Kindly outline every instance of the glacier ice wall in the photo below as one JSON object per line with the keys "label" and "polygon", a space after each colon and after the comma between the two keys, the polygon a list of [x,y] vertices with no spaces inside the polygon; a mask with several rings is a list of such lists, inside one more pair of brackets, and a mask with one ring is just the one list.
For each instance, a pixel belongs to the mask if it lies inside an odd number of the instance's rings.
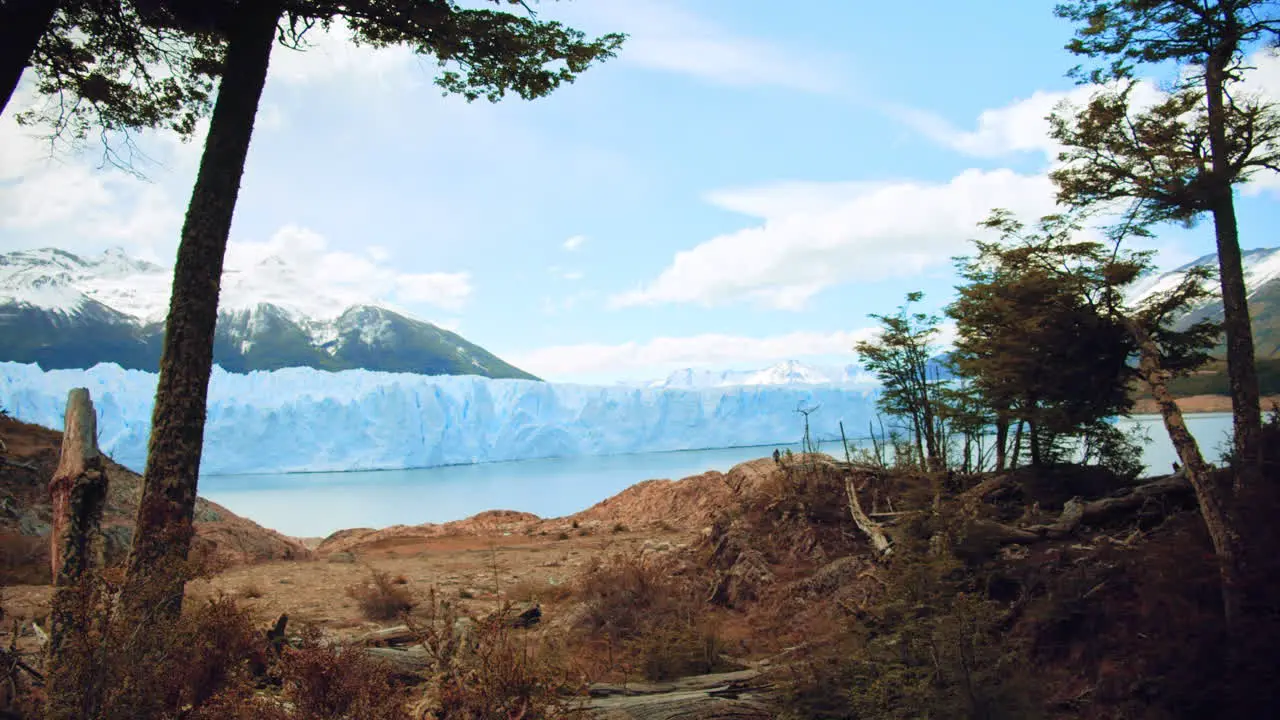
{"label": "glacier ice wall", "polygon": [[[223,474],[390,469],[553,457],[699,449],[798,442],[803,426],[797,407],[820,407],[810,418],[815,438],[838,438],[840,420],[853,434],[868,426],[875,403],[865,387],[819,386],[739,386],[689,390],[587,386],[464,376],[427,376],[352,370],[334,373],[302,368],[233,375],[215,367],[210,386],[202,473]],[[42,371],[37,365],[0,362],[0,406],[18,419],[60,429],[68,389],[88,387],[99,415],[100,447],[121,464],[142,471],[157,375],[104,364],[85,370]]]}

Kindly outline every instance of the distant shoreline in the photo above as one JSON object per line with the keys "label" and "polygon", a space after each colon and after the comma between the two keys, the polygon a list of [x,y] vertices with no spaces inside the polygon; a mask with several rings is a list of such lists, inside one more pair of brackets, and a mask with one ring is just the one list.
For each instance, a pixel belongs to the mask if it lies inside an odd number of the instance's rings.
{"label": "distant shoreline", "polygon": [[[1177,402],[1182,412],[1190,414],[1232,412],[1230,396],[1206,394],[1178,398]],[[1133,410],[1134,414],[1159,414],[1159,407],[1153,398],[1141,398],[1136,401]],[[1263,398],[1262,404],[1264,412],[1269,411],[1273,404],[1280,404],[1280,395],[1271,395]]]}

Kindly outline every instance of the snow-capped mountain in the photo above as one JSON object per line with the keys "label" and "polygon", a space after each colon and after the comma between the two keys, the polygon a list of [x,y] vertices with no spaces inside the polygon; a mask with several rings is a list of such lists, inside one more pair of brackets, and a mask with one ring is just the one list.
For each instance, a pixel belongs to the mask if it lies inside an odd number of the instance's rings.
{"label": "snow-capped mountain", "polygon": [[[1280,248],[1260,248],[1242,252],[1242,264],[1245,276],[1245,283],[1251,294],[1256,294],[1269,283],[1280,278]],[[1128,294],[1129,304],[1136,304],[1160,292],[1166,292],[1175,288],[1189,270],[1196,267],[1208,266],[1216,271],[1218,266],[1217,254],[1208,254],[1171,271],[1143,279],[1134,284]],[[1216,289],[1216,282],[1211,285]]]}
{"label": "snow-capped mountain", "polygon": [[[1261,358],[1280,355],[1280,248],[1260,248],[1242,252],[1242,262],[1255,338],[1255,354]],[[1192,267],[1207,266],[1217,269],[1217,254],[1208,254],[1169,272],[1140,280],[1128,293],[1128,303],[1135,305],[1156,294],[1174,289]],[[1218,282],[1214,280],[1208,283],[1214,297],[1184,316],[1178,323],[1185,325],[1204,319],[1220,321],[1223,315]]]}
{"label": "snow-capped mountain", "polygon": [[[236,372],[307,366],[323,370],[361,369],[428,374],[473,374],[499,378],[533,378],[457,335],[340,287],[327,287],[300,276],[286,261],[273,255],[245,269],[224,272],[214,358],[225,370]],[[170,270],[131,257],[116,248],[98,257],[84,257],[56,248],[0,254],[0,361],[35,362],[48,369],[90,367],[99,362],[113,362],[130,369],[157,369],[172,277]]]}
{"label": "snow-capped mountain", "polygon": [[718,370],[694,368],[681,369],[671,373],[664,379],[645,382],[638,385],[653,388],[692,389],[745,386],[802,385],[873,385],[877,382],[858,365],[831,367],[810,365],[794,360],[786,360],[766,368],[753,370]]}

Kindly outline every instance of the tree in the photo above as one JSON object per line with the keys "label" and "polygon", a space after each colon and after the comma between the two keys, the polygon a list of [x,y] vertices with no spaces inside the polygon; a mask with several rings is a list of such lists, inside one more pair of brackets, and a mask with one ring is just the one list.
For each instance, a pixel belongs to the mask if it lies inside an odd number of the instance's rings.
{"label": "tree", "polygon": [[149,128],[165,128],[189,138],[210,108],[213,79],[221,62],[222,42],[216,35],[190,33],[144,23],[134,4],[123,0],[70,0],[59,3],[46,0],[11,0],[0,5],[0,110],[7,106],[26,67],[33,71],[35,95],[45,97],[44,105],[17,115],[20,124],[47,126],[53,139],[81,141],[93,130],[100,130],[108,161],[131,170],[130,157],[119,155],[114,136],[123,133],[129,149],[128,133]]}
{"label": "tree", "polygon": [[58,0],[5,0],[0,6],[0,99],[0,113],[4,110],[16,89],[23,73],[40,40],[49,28],[58,9]]}
{"label": "tree", "polygon": [[1059,461],[1072,439],[1116,432],[1103,420],[1127,412],[1131,404],[1127,390],[1129,372],[1126,362],[1132,348],[1122,324],[1102,311],[1104,274],[1115,271],[1106,262],[1109,253],[1099,244],[1074,239],[1079,226],[1073,218],[1054,215],[1043,219],[1036,230],[1029,230],[1006,211],[997,211],[982,225],[1001,234],[998,242],[976,241],[977,256],[956,261],[966,284],[957,288],[958,297],[945,311],[956,321],[958,335],[952,359],[958,375],[967,380],[997,418],[998,444],[1006,443],[1010,424],[1018,427],[1009,464],[1015,464],[1020,454],[1021,428],[1026,425],[1031,465],[1038,466]]}
{"label": "tree", "polygon": [[858,342],[855,347],[865,367],[881,381],[882,389],[876,401],[880,411],[892,417],[904,418],[908,423],[919,457],[930,471],[944,470],[946,461],[941,416],[938,406],[942,384],[935,366],[931,371],[930,359],[936,349],[933,343],[937,334],[940,317],[912,311],[912,305],[924,298],[921,292],[911,292],[894,315],[869,315],[881,324],[881,331],[877,339]]}
{"label": "tree", "polygon": [[[259,2],[208,2],[204,0],[149,0],[138,3],[140,18],[150,26],[193,35],[223,38],[227,44],[217,98],[177,253],[141,500],[120,603],[126,623],[177,617],[185,585],[182,571],[190,546],[221,275],[229,231],[273,45],[278,41],[295,48],[309,27],[345,22],[356,41],[376,46],[407,45],[419,53],[434,56],[444,68],[437,82],[447,92],[497,101],[510,91],[528,100],[545,95],[585,70],[593,62],[613,55],[623,38],[616,34],[587,41],[580,32],[557,23],[495,10],[462,8],[448,0],[361,0],[339,3],[322,0],[263,0]],[[516,0],[493,0],[494,4],[523,5]]]}
{"label": "tree", "polygon": [[[1067,48],[1076,55],[1108,59],[1110,63],[1089,73],[1073,71],[1083,82],[1112,83],[1073,118],[1070,109],[1061,109],[1051,118],[1054,138],[1065,147],[1060,157],[1066,166],[1052,174],[1062,202],[1075,207],[1092,207],[1125,200],[1135,201],[1142,224],[1171,220],[1189,222],[1208,212],[1214,220],[1235,431],[1235,452],[1241,463],[1236,482],[1246,486],[1261,478],[1261,408],[1232,188],[1261,169],[1280,170],[1280,118],[1273,107],[1239,90],[1245,68],[1244,53],[1253,43],[1280,38],[1280,5],[1272,0],[1078,0],[1057,7],[1058,15],[1081,24]],[[1146,111],[1135,112],[1130,101],[1137,64],[1176,63],[1181,73],[1167,99]]]}
{"label": "tree", "polygon": [[1208,350],[1216,341],[1221,329],[1215,324],[1203,320],[1181,330],[1174,330],[1172,324],[1209,296],[1205,283],[1212,275],[1202,266],[1186,273],[1177,287],[1151,297],[1134,311],[1126,312],[1117,308],[1135,342],[1138,358],[1136,374],[1148,387],[1157,403],[1167,432],[1182,462],[1183,470],[1192,486],[1214,549],[1219,569],[1225,620],[1230,627],[1240,616],[1243,551],[1240,526],[1229,500],[1219,488],[1168,387],[1169,380],[1190,372],[1208,361]]}

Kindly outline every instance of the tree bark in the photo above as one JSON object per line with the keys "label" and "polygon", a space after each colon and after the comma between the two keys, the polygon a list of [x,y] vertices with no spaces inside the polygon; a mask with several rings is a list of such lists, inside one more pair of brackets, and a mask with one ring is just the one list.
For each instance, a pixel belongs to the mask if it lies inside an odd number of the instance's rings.
{"label": "tree bark", "polygon": [[69,392],[59,464],[50,483],[53,506],[52,556],[54,587],[49,618],[48,666],[46,718],[56,720],[94,717],[98,673],[93,665],[96,653],[90,644],[88,628],[92,625],[96,587],[92,569],[98,564],[99,532],[107,488],[107,479],[96,443],[96,418],[88,390],[77,387]]}
{"label": "tree bark", "polygon": [[1139,348],[1139,373],[1148,386],[1159,407],[1166,429],[1182,463],[1184,471],[1194,491],[1218,561],[1225,619],[1229,627],[1239,616],[1241,606],[1240,589],[1243,554],[1238,523],[1213,478],[1195,439],[1188,430],[1180,409],[1168,388],[1170,373],[1161,366],[1159,348],[1147,331],[1131,318],[1126,318],[1126,323]]}
{"label": "tree bark", "polygon": [[1007,462],[1006,456],[1009,430],[1009,422],[1007,416],[998,413],[996,423],[995,472],[1000,473],[1005,471]]}
{"label": "tree bark", "polygon": [[22,76],[40,40],[47,31],[59,5],[58,0],[10,0],[0,5],[0,114],[4,111],[14,94]]}
{"label": "tree bark", "polygon": [[1225,127],[1225,68],[1231,54],[1212,53],[1205,68],[1205,79],[1210,149],[1212,161],[1211,202],[1210,209],[1214,222],[1224,314],[1223,327],[1226,339],[1228,379],[1232,402],[1234,433],[1234,451],[1237,465],[1234,483],[1236,495],[1243,488],[1256,485],[1262,479],[1261,452],[1261,412],[1260,391],[1256,371],[1254,345],[1241,257],[1231,181],[1230,154]]}
{"label": "tree bark", "polygon": [[126,622],[149,626],[144,620],[174,618],[180,612],[193,523],[221,276],[229,233],[280,14],[279,2],[245,3],[227,34],[228,44],[222,78],[195,185],[185,219],[175,267],[142,493],[121,596],[121,609]]}
{"label": "tree bark", "polygon": [[861,507],[854,480],[853,475],[846,475],[845,484],[851,516],[857,527],[867,536],[878,555],[883,557],[892,554],[892,544],[881,526],[869,518]]}

